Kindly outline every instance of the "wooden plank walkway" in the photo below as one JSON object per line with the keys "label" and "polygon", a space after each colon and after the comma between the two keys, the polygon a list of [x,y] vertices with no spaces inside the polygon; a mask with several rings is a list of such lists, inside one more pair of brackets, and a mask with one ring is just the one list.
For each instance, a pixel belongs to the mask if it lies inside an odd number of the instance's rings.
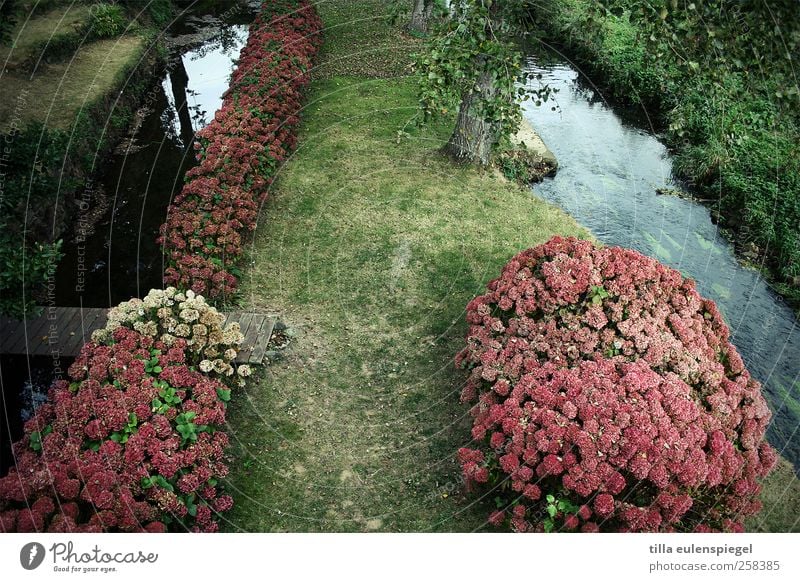
{"label": "wooden plank walkway", "polygon": [[[107,308],[46,307],[40,316],[23,322],[0,316],[0,354],[64,357],[76,357],[85,342],[89,340],[93,331],[104,327],[107,321]],[[225,314],[226,323],[239,322],[244,339],[236,359],[236,363],[261,364],[275,325],[275,318],[259,313],[236,311]]]}

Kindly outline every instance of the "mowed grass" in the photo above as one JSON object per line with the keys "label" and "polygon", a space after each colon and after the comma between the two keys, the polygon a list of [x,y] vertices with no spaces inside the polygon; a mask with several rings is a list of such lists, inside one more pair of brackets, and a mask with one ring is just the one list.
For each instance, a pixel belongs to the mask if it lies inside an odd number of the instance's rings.
{"label": "mowed grass", "polygon": [[40,65],[34,74],[6,70],[0,77],[0,131],[7,130],[12,123],[19,125],[29,122],[39,122],[50,128],[66,130],[72,126],[79,111],[113,90],[119,82],[120,76],[140,63],[146,42],[142,36],[127,35],[115,39],[101,40],[82,45],[74,55],[63,62]]}
{"label": "mowed grass", "polygon": [[315,78],[327,78],[343,75],[365,77],[396,78],[412,74],[413,54],[422,48],[422,41],[405,34],[390,24],[391,0],[363,0],[359,1],[323,0],[316,3],[317,9],[325,22],[325,42],[314,73]]}
{"label": "mowed grass", "polygon": [[777,466],[764,482],[761,497],[764,508],[760,513],[748,519],[745,524],[746,530],[750,532],[800,532],[800,483],[791,464],[786,459],[780,458]]}
{"label": "mowed grass", "polygon": [[299,333],[284,359],[268,367],[231,406],[230,427],[235,458],[230,485],[238,504],[229,516],[231,530],[266,531],[472,530],[482,525],[488,510],[463,499],[454,454],[469,439],[470,421],[458,398],[463,374],[454,370],[453,359],[463,344],[465,306],[516,252],[559,234],[586,235],[569,216],[491,173],[454,167],[435,152],[447,137],[447,125],[419,130],[413,125],[417,111],[414,81],[340,78],[316,82],[305,117],[300,148],[279,178],[280,185],[265,209],[252,249],[252,263],[243,282],[246,305],[278,314]]}
{"label": "mowed grass", "polygon": [[10,43],[6,46],[0,46],[0,63],[9,66],[13,66],[35,55],[35,51],[41,48],[48,43],[59,42],[60,39],[78,34],[79,29],[86,25],[89,21],[91,8],[87,5],[69,3],[44,11],[34,9],[23,12],[10,36]]}
{"label": "mowed grass", "polygon": [[[85,35],[82,29],[90,21],[90,5],[67,2],[54,6],[49,3],[32,5],[23,10],[7,44],[0,48],[0,131],[6,131],[13,125],[21,125],[27,122],[40,122],[49,128],[66,130],[71,127],[79,111],[115,89],[123,74],[139,64],[145,45],[145,40],[142,36],[131,34],[112,39],[80,42]],[[52,62],[38,61],[41,51],[50,45],[57,45],[70,37],[78,49],[67,51]],[[27,62],[35,66],[32,71],[19,65]]]}
{"label": "mowed grass", "polygon": [[[260,371],[229,405],[230,473],[226,486],[237,502],[222,524],[226,531],[481,531],[494,501],[464,494],[455,452],[470,440],[471,419],[458,397],[466,374],[454,367],[454,358],[465,342],[464,308],[518,251],[542,243],[555,234],[589,236],[570,216],[491,172],[455,166],[437,153],[450,134],[452,120],[420,128],[414,78],[384,78],[382,62],[403,71],[409,54],[390,47],[405,38],[381,19],[366,19],[377,51],[363,51],[359,76],[316,75],[305,113],[297,152],[283,168],[261,216],[242,281],[244,306],[279,315],[296,334],[283,357]],[[347,57],[349,44],[336,40],[339,32],[364,26],[365,18],[384,9],[382,0],[354,2],[328,0],[317,5],[329,31],[318,73]],[[751,527],[784,532],[798,525],[785,514],[787,500],[794,499],[789,515],[797,516],[797,480],[784,470],[767,484],[765,519]]]}

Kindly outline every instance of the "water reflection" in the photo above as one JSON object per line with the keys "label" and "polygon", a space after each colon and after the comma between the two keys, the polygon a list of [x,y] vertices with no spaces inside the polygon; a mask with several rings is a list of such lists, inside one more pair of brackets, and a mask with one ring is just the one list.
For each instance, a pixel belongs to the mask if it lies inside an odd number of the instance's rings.
{"label": "water reflection", "polygon": [[214,29],[215,35],[182,35],[186,43],[175,48],[163,76],[155,87],[150,106],[134,135],[105,162],[98,186],[108,199],[109,211],[97,221],[90,235],[65,242],[65,256],[58,267],[56,296],[59,306],[109,307],[133,296],[143,297],[150,289],[162,287],[163,260],[160,249],[156,242],[160,225],[164,222],[169,202],[182,186],[185,173],[196,162],[192,145],[195,132],[204,127],[219,108],[237,57],[247,38],[248,25],[236,24]]}

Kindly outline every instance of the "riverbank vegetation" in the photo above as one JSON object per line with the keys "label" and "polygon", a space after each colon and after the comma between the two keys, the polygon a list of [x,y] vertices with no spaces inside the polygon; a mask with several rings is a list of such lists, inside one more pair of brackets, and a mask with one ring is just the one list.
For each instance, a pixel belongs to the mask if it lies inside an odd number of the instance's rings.
{"label": "riverbank vegetation", "polygon": [[565,47],[619,100],[640,104],[665,128],[666,139],[676,152],[675,170],[685,178],[699,198],[712,200],[712,209],[724,226],[732,230],[737,248],[750,261],[771,271],[778,290],[794,301],[800,300],[800,162],[796,145],[800,139],[800,94],[792,57],[800,51],[800,28],[796,2],[785,0],[767,3],[749,1],[715,0],[711,2],[615,0],[543,0],[532,9],[537,31],[544,31],[546,40]]}
{"label": "riverbank vegetation", "polygon": [[4,63],[0,79],[0,136],[5,147],[0,154],[0,266],[0,312],[20,317],[33,312],[46,299],[43,287],[53,274],[61,253],[59,239],[68,230],[79,196],[84,204],[95,204],[89,178],[113,143],[127,131],[138,104],[150,85],[156,64],[163,56],[152,27],[169,3],[153,3],[154,16],[133,6],[50,1],[39,3],[3,3],[13,24],[0,45],[0,62]]}

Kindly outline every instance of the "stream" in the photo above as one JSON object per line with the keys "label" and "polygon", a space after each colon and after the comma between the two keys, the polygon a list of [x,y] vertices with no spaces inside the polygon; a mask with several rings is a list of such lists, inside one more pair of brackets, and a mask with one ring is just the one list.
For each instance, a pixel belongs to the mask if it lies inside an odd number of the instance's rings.
{"label": "stream", "polygon": [[655,193],[658,188],[681,189],[672,174],[671,154],[651,128],[646,113],[609,105],[589,80],[563,59],[547,60],[531,57],[527,64],[529,71],[558,92],[540,107],[526,101],[524,115],[558,159],[558,174],[534,186],[535,194],[563,208],[605,244],[632,248],[680,271],[695,280],[701,294],[716,301],[731,330],[732,339],[752,375],[760,382],[774,416],[767,434],[769,442],[799,471],[800,467],[800,330],[795,316],[757,271],[741,266],[730,244],[722,235],[707,207],[691,199]]}
{"label": "stream", "polygon": [[108,210],[100,220],[83,230],[80,216],[74,238],[65,241],[63,258],[56,273],[56,303],[61,306],[110,307],[133,297],[143,297],[151,288],[162,288],[163,263],[160,248],[156,241],[160,225],[165,221],[168,204],[184,185],[184,174],[196,163],[192,146],[194,133],[205,126],[220,107],[236,59],[247,38],[248,28],[244,23],[222,23],[214,18],[187,17],[178,21],[170,30],[171,36],[165,40],[172,53],[162,77],[149,93],[137,119],[138,129],[118,146],[111,158],[102,162],[103,170],[96,181],[108,200]]}
{"label": "stream", "polygon": [[[185,173],[196,163],[193,145],[194,133],[205,126],[220,107],[236,60],[248,37],[248,25],[254,18],[258,3],[238,4],[220,3],[212,13],[192,11],[181,14],[165,32],[163,40],[170,54],[163,70],[155,77],[126,139],[97,164],[99,169],[77,201],[100,200],[103,204],[82,203],[72,231],[64,234],[63,256],[55,275],[55,304],[60,306],[109,307],[132,297],[143,297],[152,288],[162,288],[162,254],[156,239],[171,199],[182,188]],[[71,358],[30,357],[2,355],[0,365],[3,395],[0,421],[0,475],[5,475],[12,460],[10,444],[22,436],[22,424],[45,398],[52,379],[65,376]]]}

